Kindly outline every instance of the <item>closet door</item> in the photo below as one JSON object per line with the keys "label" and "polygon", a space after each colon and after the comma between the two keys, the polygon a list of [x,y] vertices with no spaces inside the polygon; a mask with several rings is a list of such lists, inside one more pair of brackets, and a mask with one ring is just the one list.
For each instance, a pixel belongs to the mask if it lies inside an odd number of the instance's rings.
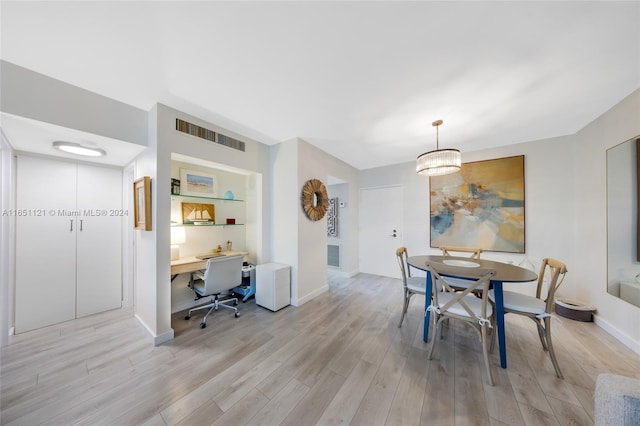
{"label": "closet door", "polygon": [[23,332],[75,318],[76,264],[76,238],[77,216],[72,215],[76,210],[76,164],[61,162],[41,158],[20,156],[17,160],[16,227],[16,277],[15,328],[17,333]]}
{"label": "closet door", "polygon": [[118,169],[78,165],[77,191],[78,209],[82,214],[77,232],[77,291],[76,295],[77,318],[108,310],[121,307],[122,295],[122,226],[123,220],[122,211],[122,171]]}

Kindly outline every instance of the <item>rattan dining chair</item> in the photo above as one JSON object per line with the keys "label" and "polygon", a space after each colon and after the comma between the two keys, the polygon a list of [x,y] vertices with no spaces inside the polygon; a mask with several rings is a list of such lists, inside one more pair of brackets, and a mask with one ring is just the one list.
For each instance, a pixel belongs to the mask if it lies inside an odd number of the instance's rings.
{"label": "rattan dining chair", "polygon": [[[557,376],[560,380],[564,378],[558,364],[552,343],[551,332],[551,313],[554,305],[555,293],[562,283],[566,275],[567,270],[565,264],[557,260],[549,258],[544,258],[542,262],[538,276],[537,288],[535,297],[515,292],[507,291],[503,291],[504,309],[505,313],[513,313],[526,316],[532,319],[536,324],[540,340],[545,351],[548,351]],[[546,298],[542,300],[542,289],[546,273],[550,277]],[[492,302],[496,301],[493,290],[489,290],[489,297]],[[493,349],[494,341],[492,341],[491,349]]]}
{"label": "rattan dining chair", "polygon": [[[464,255],[465,257],[469,257],[471,261],[480,259],[483,249],[478,247],[471,247],[449,246],[440,246],[442,253],[445,258],[452,257],[458,257]],[[468,284],[468,280],[451,278],[449,281],[449,286],[456,290],[461,290],[467,288]],[[475,292],[476,296],[480,296],[480,292]]]}
{"label": "rattan dining chair", "polygon": [[426,277],[412,277],[410,268],[407,262],[408,254],[406,247],[399,247],[396,251],[397,260],[401,271],[403,290],[403,306],[400,321],[398,327],[400,328],[407,312],[411,297],[415,294],[425,295],[426,291]]}
{"label": "rattan dining chair", "polygon": [[[450,319],[462,321],[470,325],[479,334],[489,385],[494,386],[489,361],[489,342],[488,329],[493,325],[493,305],[488,302],[488,293],[491,277],[495,275],[495,270],[487,268],[474,268],[458,266],[453,266],[435,262],[427,262],[427,268],[432,275],[432,279],[437,279],[443,286],[443,292],[438,291],[434,286],[431,304],[427,308],[433,316],[435,331],[433,336],[428,358],[432,359],[438,335],[442,335],[442,321]],[[467,288],[462,291],[455,291],[448,283],[450,279],[449,275],[469,277],[473,280],[467,280]],[[476,297],[471,293],[476,291],[481,293],[481,298]]]}
{"label": "rattan dining chair", "polygon": [[483,249],[478,247],[470,247],[448,246],[440,246],[440,250],[441,250],[444,257],[457,256],[457,255],[451,253],[464,253],[465,256],[469,254],[470,259],[480,259],[481,254],[483,251]]}

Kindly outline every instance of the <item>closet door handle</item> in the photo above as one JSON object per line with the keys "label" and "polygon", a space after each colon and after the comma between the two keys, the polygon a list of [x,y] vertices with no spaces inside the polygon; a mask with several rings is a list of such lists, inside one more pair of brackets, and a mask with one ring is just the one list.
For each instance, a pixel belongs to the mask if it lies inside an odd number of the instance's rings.
{"label": "closet door handle", "polygon": [[70,219],[70,232],[74,231],[73,230],[73,219]]}
{"label": "closet door handle", "polygon": [[80,231],[83,231],[83,219],[80,219]]}

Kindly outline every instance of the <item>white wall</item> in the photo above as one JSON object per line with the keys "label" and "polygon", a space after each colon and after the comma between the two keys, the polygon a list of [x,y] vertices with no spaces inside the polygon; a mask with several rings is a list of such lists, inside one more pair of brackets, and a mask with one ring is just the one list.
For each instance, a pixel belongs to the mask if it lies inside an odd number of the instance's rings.
{"label": "white wall", "polygon": [[[469,162],[520,155],[525,155],[525,185],[526,255],[491,252],[483,253],[484,258],[520,264],[527,257],[538,268],[543,257],[555,257],[567,263],[570,271],[573,263],[573,231],[571,218],[574,194],[571,181],[565,178],[572,176],[572,167],[565,165],[564,158],[570,158],[573,150],[571,137],[557,138],[509,146],[504,148],[472,152],[463,152],[462,157],[463,162]],[[429,178],[415,174],[415,162],[411,162],[392,166],[361,171],[361,188],[395,185],[401,185],[404,189],[404,240],[398,244],[406,245],[409,254],[440,254],[440,249],[430,247],[429,220]],[[535,283],[507,284],[509,290],[531,293],[535,287]],[[559,293],[574,295],[573,281],[569,275]]]}
{"label": "white wall", "polygon": [[[330,245],[336,245],[340,246],[340,267],[333,267],[329,266],[329,269],[342,272],[350,276],[352,271],[348,270],[349,264],[350,230],[350,211],[349,204],[345,201],[349,199],[349,190],[350,184],[345,183],[326,186],[329,198],[338,198],[338,204],[335,206],[337,219],[336,222],[337,232],[337,236],[327,236],[327,243]],[[340,203],[344,203],[345,207],[340,207]],[[354,186],[356,183],[352,183]]]}
{"label": "white wall", "polygon": [[14,322],[13,317],[14,295],[13,286],[15,269],[14,264],[14,228],[15,220],[13,216],[3,212],[9,212],[15,205],[15,172],[13,152],[0,128],[0,185],[2,189],[0,201],[0,210],[2,214],[0,218],[0,348],[8,345],[8,336]]}
{"label": "white wall", "polygon": [[146,111],[74,86],[5,61],[0,60],[0,79],[2,90],[0,102],[2,112],[11,114],[86,132],[145,146],[147,142],[147,115]]}
{"label": "white wall", "polygon": [[579,294],[582,299],[598,308],[596,322],[640,354],[640,328],[636,326],[640,320],[640,308],[607,293],[607,280],[606,161],[606,149],[640,135],[640,90],[637,90],[576,134],[574,191],[576,195],[573,216],[575,223],[574,250],[576,254],[576,264],[570,271],[579,287]]}
{"label": "white wall", "polygon": [[261,263],[272,262],[285,264],[291,266],[291,301],[298,301],[298,280],[297,276],[298,254],[298,224],[299,190],[297,184],[298,140],[290,140],[270,147],[270,156],[271,178],[269,189],[271,202],[270,207],[270,221],[269,225],[271,230],[270,256]]}
{"label": "white wall", "polygon": [[[149,113],[148,131],[149,137],[149,147],[135,159],[134,181],[148,175],[151,179],[152,231],[132,230],[134,237],[134,297],[135,315],[138,319],[147,329],[157,344],[165,340],[170,340],[173,336],[171,329],[162,329],[158,321],[157,301],[158,297],[156,248],[158,244],[157,232],[158,228],[158,206],[157,201],[159,182],[157,170],[157,105]],[[162,333],[166,333],[163,337]]]}
{"label": "white wall", "polygon": [[[327,280],[327,246],[326,217],[318,221],[312,221],[306,217],[301,204],[301,190],[308,179],[316,178],[326,184],[328,177],[332,176],[346,182],[357,182],[358,174],[356,169],[300,139],[294,139],[271,147],[272,177],[272,238],[272,261],[291,265],[291,303],[296,306],[302,305],[328,289]],[[347,270],[357,272],[357,230],[349,234],[349,248],[346,254]],[[358,229],[354,220],[357,216],[357,185],[350,185],[348,198],[344,200],[351,207],[349,229]]]}
{"label": "white wall", "polygon": [[[253,183],[261,181],[261,176],[269,173],[268,146],[222,129],[217,126],[158,103],[149,114],[149,148],[136,159],[137,176],[145,175],[152,176],[153,231],[138,231],[137,262],[136,268],[142,272],[136,275],[136,314],[152,335],[156,345],[174,337],[171,322],[170,244],[171,198],[170,190],[171,174],[171,157],[174,153],[226,165],[235,168],[254,172]],[[180,132],[175,129],[176,118],[219,132],[247,143],[243,152]],[[268,213],[256,218],[260,223],[251,224],[251,232],[256,232],[255,241],[269,241],[269,231],[267,227],[269,217]],[[256,189],[251,202],[261,211],[268,212],[268,199],[266,188]],[[253,254],[259,261],[269,252],[263,243]],[[257,234],[266,234],[266,237],[257,238]]]}
{"label": "white wall", "polygon": [[[315,148],[310,145],[309,146],[318,152],[310,151],[309,153],[311,162],[319,159],[323,159],[322,167],[324,170],[326,180],[330,176],[347,183],[340,185],[344,190],[339,201],[346,203],[344,208],[338,207],[339,213],[339,228],[342,229],[340,238],[343,245],[341,249],[341,265],[340,269],[350,276],[357,274],[359,270],[358,245],[359,236],[358,231],[359,193],[359,171],[346,163]],[[326,222],[325,220],[324,233],[326,237]]]}

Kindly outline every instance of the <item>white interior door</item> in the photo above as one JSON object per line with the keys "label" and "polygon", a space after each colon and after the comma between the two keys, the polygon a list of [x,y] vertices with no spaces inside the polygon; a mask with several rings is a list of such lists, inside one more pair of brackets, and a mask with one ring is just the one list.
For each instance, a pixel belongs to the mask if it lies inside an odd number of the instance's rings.
{"label": "white interior door", "polygon": [[359,259],[360,271],[366,273],[391,277],[400,278],[400,274],[395,255],[395,250],[403,244],[402,232],[403,204],[403,190],[401,186],[393,186],[379,188],[363,189],[360,193],[359,237],[360,243],[359,251],[360,255]]}
{"label": "white interior door", "polygon": [[76,301],[76,237],[77,217],[70,214],[76,209],[76,165],[40,158],[19,156],[17,160],[16,231],[16,275],[15,328],[18,333],[73,319],[75,318]]}
{"label": "white interior door", "polygon": [[122,224],[125,217],[122,207],[122,171],[118,169],[78,165],[77,195],[78,209],[80,213],[77,241],[77,318],[121,307],[122,299]]}

